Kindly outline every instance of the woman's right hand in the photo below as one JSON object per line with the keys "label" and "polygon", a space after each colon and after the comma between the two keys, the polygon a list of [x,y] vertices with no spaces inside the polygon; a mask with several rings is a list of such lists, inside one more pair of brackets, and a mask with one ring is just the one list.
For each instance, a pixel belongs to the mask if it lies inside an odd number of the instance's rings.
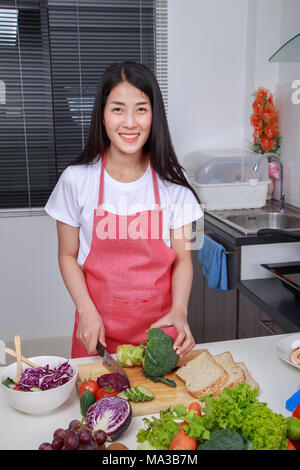
{"label": "woman's right hand", "polygon": [[105,338],[105,328],[101,316],[93,305],[79,312],[78,311],[79,321],[77,331],[77,335],[78,340],[82,342],[89,355],[97,354],[96,346],[98,341],[104,346],[106,347]]}

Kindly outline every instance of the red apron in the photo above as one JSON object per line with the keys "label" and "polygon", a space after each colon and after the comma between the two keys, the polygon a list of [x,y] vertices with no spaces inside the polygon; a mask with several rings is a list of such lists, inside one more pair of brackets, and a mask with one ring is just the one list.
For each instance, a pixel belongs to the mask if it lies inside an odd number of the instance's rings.
{"label": "red apron", "polygon": [[[104,323],[106,344],[108,352],[115,353],[118,345],[123,344],[130,344],[137,345],[146,339],[146,333],[150,325],[168,313],[172,305],[172,265],[176,257],[176,252],[171,248],[167,246],[163,239],[163,213],[160,207],[160,199],[156,174],[151,166],[156,206],[156,209],[139,212],[133,215],[119,215],[111,213],[102,209],[104,185],[104,171],[106,163],[105,153],[101,160],[101,168],[98,207],[94,212],[93,235],[90,251],[83,266],[87,287],[91,298]],[[72,358],[88,356],[86,349],[76,336],[79,319],[77,310],[72,340]],[[178,334],[174,326],[162,329],[175,340]]]}

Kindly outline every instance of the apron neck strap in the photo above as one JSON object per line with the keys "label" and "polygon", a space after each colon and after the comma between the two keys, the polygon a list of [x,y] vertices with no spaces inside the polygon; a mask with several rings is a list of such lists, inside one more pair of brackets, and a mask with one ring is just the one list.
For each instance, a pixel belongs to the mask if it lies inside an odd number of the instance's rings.
{"label": "apron neck strap", "polygon": [[[104,181],[104,172],[106,165],[106,153],[104,150],[101,160],[101,167],[100,180],[99,191],[98,206],[102,205],[103,201]],[[156,174],[152,167],[150,158],[148,155],[148,157],[150,164],[152,175],[153,184],[154,188],[155,200],[157,206],[160,207],[160,198],[158,185],[157,178]]]}

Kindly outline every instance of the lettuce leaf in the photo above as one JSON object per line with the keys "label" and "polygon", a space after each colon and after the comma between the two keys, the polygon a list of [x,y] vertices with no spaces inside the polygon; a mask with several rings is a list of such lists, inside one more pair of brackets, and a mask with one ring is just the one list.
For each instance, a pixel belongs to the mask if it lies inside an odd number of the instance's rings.
{"label": "lettuce leaf", "polygon": [[286,449],[287,443],[287,418],[280,414],[275,413],[268,407],[266,403],[260,402],[257,398],[258,393],[256,389],[252,391],[248,384],[243,383],[232,389],[227,388],[220,394],[218,399],[208,395],[201,397],[200,401],[205,401],[205,414],[204,418],[206,428],[211,431],[219,429],[231,429],[239,432],[244,438],[249,440],[253,445],[255,450],[282,450]]}

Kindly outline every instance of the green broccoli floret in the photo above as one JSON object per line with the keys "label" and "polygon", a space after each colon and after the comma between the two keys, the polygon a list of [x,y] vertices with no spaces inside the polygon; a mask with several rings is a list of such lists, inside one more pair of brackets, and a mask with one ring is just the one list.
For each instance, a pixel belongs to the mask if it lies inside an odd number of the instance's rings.
{"label": "green broccoli floret", "polygon": [[243,438],[238,432],[230,429],[220,429],[211,433],[209,439],[203,442],[198,445],[197,450],[252,450],[253,448],[252,444],[248,441]]}
{"label": "green broccoli floret", "polygon": [[[142,365],[144,375],[152,380],[156,381],[161,380],[163,376],[171,372],[176,367],[179,357],[176,353],[173,348],[174,341],[172,337],[168,335],[162,330],[158,328],[153,328],[147,331],[147,340],[143,342],[138,346],[128,345],[121,345],[117,347],[116,355],[118,362],[124,367],[131,367],[135,365]],[[176,386],[175,382],[170,381],[169,385]],[[167,384],[168,380],[163,379]]]}
{"label": "green broccoli floret", "polygon": [[176,367],[179,357],[176,353],[173,348],[174,341],[172,337],[168,335],[162,330],[158,328],[152,328],[147,333],[147,344],[145,348],[145,354],[143,363],[143,367],[146,373],[150,376],[163,376],[171,372]]}

